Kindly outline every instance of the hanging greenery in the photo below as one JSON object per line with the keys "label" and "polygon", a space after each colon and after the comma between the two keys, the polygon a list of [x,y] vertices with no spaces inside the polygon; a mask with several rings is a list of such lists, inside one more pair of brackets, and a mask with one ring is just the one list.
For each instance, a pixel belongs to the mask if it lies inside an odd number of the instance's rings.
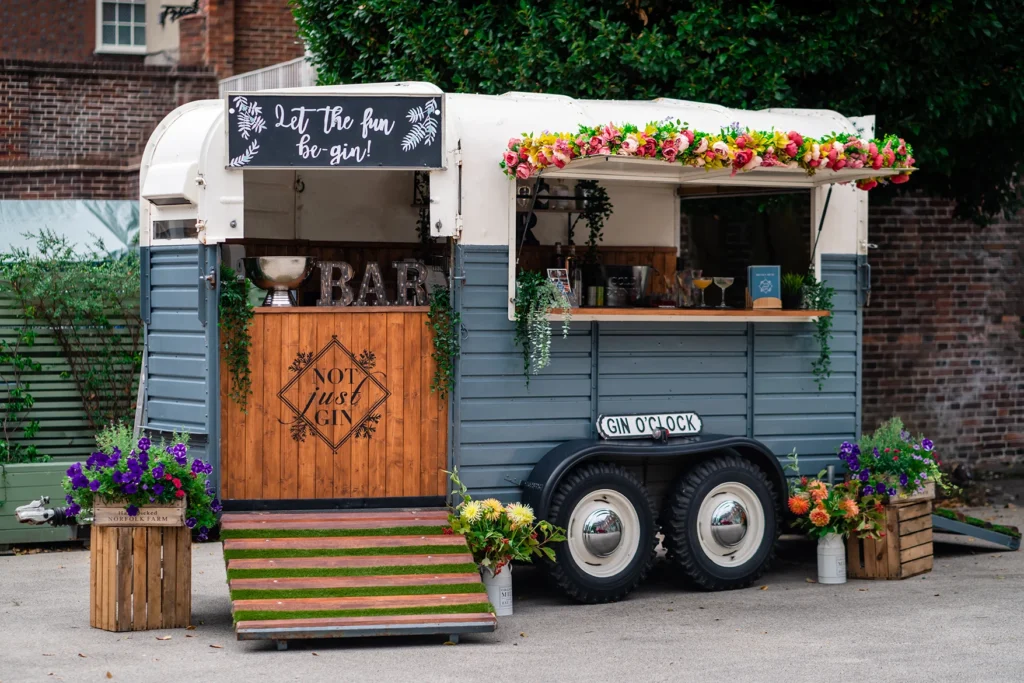
{"label": "hanging greenery", "polygon": [[587,224],[589,231],[587,242],[587,248],[583,260],[585,264],[593,264],[597,262],[597,246],[603,239],[603,233],[604,221],[612,215],[613,208],[606,190],[594,180],[580,180],[577,184],[577,193],[581,194],[584,198],[582,218]]}
{"label": "hanging greenery", "polygon": [[414,206],[418,208],[416,227],[418,238],[424,254],[424,260],[429,252],[429,245],[433,244],[435,240],[430,233],[429,183],[430,173],[425,171],[415,171],[414,176]]}
{"label": "hanging greenery", "polygon": [[250,329],[254,314],[252,305],[249,300],[250,285],[247,278],[238,276],[233,268],[221,262],[220,271],[219,319],[220,340],[230,375],[229,397],[241,408],[243,413],[247,411],[248,396],[252,393],[250,362],[251,340]]}
{"label": "hanging greenery", "polygon": [[563,291],[539,272],[525,271],[519,274],[516,284],[516,295],[514,300],[515,314],[515,331],[514,342],[523,348],[524,373],[528,387],[531,374],[536,375],[550,363],[551,328],[547,316],[552,309],[561,308],[563,317],[563,338],[568,335],[572,312],[571,305]]}
{"label": "hanging greenery", "polygon": [[42,365],[25,354],[25,347],[34,346],[35,332],[25,324],[11,341],[0,339],[0,385],[6,386],[3,406],[0,410],[0,465],[46,461],[49,457],[39,453],[35,445],[26,445],[24,441],[32,439],[40,430],[40,421],[29,418],[29,413],[35,404],[30,385],[25,379],[24,374],[41,372]]}
{"label": "hanging greenery", "polygon": [[15,248],[1,258],[0,279],[7,283],[25,319],[34,319],[47,327],[68,365],[67,376],[73,383],[91,427],[97,430],[112,422],[130,419],[135,405],[137,382],[142,361],[143,331],[140,313],[140,262],[137,250],[131,249],[117,253],[108,252],[101,241],[97,241],[90,253],[82,254],[65,237],[50,229],[31,235],[35,242],[34,250]]}
{"label": "hanging greenery", "polygon": [[433,332],[433,340],[434,350],[432,355],[435,365],[435,370],[431,385],[431,391],[439,392],[442,398],[446,398],[449,392],[453,391],[455,382],[454,361],[459,354],[460,346],[461,314],[453,309],[449,290],[437,286],[431,293],[427,324]]}
{"label": "hanging greenery", "polygon": [[819,346],[819,358],[812,362],[812,369],[819,392],[823,389],[824,383],[831,375],[831,353],[830,344],[834,317],[833,302],[835,290],[823,281],[818,281],[812,268],[807,274],[804,287],[805,297],[810,310],[824,310],[829,312],[829,316],[819,316],[816,323],[814,337]]}

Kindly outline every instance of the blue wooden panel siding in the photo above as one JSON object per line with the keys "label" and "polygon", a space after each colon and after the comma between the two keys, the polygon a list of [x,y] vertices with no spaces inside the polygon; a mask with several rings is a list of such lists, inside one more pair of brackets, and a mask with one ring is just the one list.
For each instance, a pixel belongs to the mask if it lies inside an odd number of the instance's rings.
{"label": "blue wooden panel siding", "polygon": [[208,387],[209,367],[206,329],[199,319],[197,288],[199,268],[199,248],[194,245],[149,247],[150,288],[148,303],[148,312],[145,413],[147,429],[164,431],[185,430],[192,433],[205,434],[208,429],[210,409]]}
{"label": "blue wooden panel siding", "polygon": [[552,364],[526,386],[522,372],[522,353],[513,343],[513,323],[506,319],[508,248],[463,246],[457,251],[457,268],[466,278],[455,296],[465,327],[452,414],[454,461],[473,494],[515,500],[520,490],[508,481],[525,478],[539,458],[560,441],[593,436],[593,420],[598,413],[633,413],[692,410],[702,414],[707,432],[754,436],[783,458],[796,446],[803,470],[814,471],[833,459],[837,443],[857,435],[859,418],[859,316],[856,303],[856,257],[823,256],[823,277],[836,289],[832,376],[819,393],[812,377],[811,363],[817,356],[812,325],[655,323],[574,323],[568,339],[561,339],[559,323],[553,323]]}

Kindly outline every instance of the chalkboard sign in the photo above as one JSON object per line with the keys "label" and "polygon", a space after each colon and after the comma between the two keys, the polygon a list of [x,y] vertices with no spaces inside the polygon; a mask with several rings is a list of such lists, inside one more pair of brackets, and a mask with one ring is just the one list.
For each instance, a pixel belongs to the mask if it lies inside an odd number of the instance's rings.
{"label": "chalkboard sign", "polygon": [[308,94],[288,95],[256,93],[231,93],[227,97],[228,168],[441,168],[443,164],[442,128],[442,96],[352,96],[332,94]]}

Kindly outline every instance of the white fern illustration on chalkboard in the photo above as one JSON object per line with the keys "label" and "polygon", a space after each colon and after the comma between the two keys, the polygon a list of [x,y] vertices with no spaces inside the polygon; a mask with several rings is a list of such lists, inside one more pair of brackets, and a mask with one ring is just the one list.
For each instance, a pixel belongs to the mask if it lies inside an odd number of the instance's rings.
{"label": "white fern illustration on chalkboard", "polygon": [[228,166],[235,167],[240,167],[249,164],[259,151],[259,144],[257,140],[253,140],[246,149],[244,153],[231,159]]}
{"label": "white fern illustration on chalkboard", "polygon": [[266,123],[263,117],[261,108],[256,101],[250,102],[245,96],[236,96],[234,99],[234,104],[237,111],[237,124],[238,132],[244,140],[249,140],[251,134],[257,134],[266,129]]}
{"label": "white fern illustration on chalkboard", "polygon": [[407,114],[407,118],[412,127],[402,140],[401,144],[402,150],[406,152],[416,149],[419,145],[430,146],[436,137],[439,127],[439,120],[440,112],[435,99],[431,99],[423,106],[417,106],[410,109]]}

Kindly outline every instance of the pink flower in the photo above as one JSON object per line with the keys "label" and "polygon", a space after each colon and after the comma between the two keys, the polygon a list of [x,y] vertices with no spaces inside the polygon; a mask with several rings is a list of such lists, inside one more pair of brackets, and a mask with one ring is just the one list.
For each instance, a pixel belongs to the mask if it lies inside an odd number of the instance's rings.
{"label": "pink flower", "polygon": [[743,150],[746,147],[748,140],[745,135],[741,135],[736,138],[735,142],[736,146]]}
{"label": "pink flower", "polygon": [[795,131],[790,131],[788,134],[790,141],[794,143],[799,147],[803,144],[803,139],[801,135]]}
{"label": "pink flower", "polygon": [[516,167],[515,172],[517,178],[524,180],[529,178],[531,174],[531,170],[528,164],[522,164]]}
{"label": "pink flower", "polygon": [[868,148],[868,150],[869,154],[873,155],[877,155],[878,153],[878,149],[876,144],[874,143],[869,143]]}
{"label": "pink flower", "polygon": [[522,147],[519,151],[519,155],[520,159],[525,160],[529,159],[529,153],[527,149]]}
{"label": "pink flower", "polygon": [[633,135],[630,135],[623,141],[619,150],[619,155],[631,155],[636,154],[639,148],[639,144]]}
{"label": "pink flower", "polygon": [[677,153],[675,149],[671,147],[667,149],[663,148],[662,151],[662,155],[665,161],[672,163],[676,160]]}
{"label": "pink flower", "polygon": [[608,155],[611,153],[610,148],[606,145],[604,145],[599,148],[596,153],[602,155]]}
{"label": "pink flower", "polygon": [[833,163],[835,162],[838,156],[838,151],[834,146],[829,152],[827,156],[829,161]]}
{"label": "pink flower", "polygon": [[798,153],[799,149],[798,145],[794,142],[790,142],[785,148],[785,153],[791,157],[795,157]]}
{"label": "pink flower", "polygon": [[561,152],[556,151],[554,154],[554,159],[553,161],[555,166],[560,169],[563,168],[570,159],[568,155]]}
{"label": "pink flower", "polygon": [[554,148],[555,152],[560,152],[564,154],[569,154],[569,144],[567,140],[561,138],[555,141]]}
{"label": "pink flower", "polygon": [[518,162],[518,157],[515,152],[508,150],[504,153],[504,160],[507,167],[511,167],[515,166]]}
{"label": "pink flower", "polygon": [[703,137],[695,150],[695,154],[704,154],[708,147],[708,137]]}
{"label": "pink flower", "polygon": [[551,162],[550,158],[546,155],[551,152],[547,147],[538,151],[537,154],[538,164],[541,166],[545,166],[550,164]]}
{"label": "pink flower", "polygon": [[875,154],[872,160],[871,164],[873,169],[877,170],[882,168],[883,162],[882,156],[878,154]]}
{"label": "pink flower", "polygon": [[651,157],[655,157],[657,150],[657,145],[656,141],[652,138],[648,138],[644,144],[640,152],[642,156]]}
{"label": "pink flower", "polygon": [[910,174],[901,174],[893,176],[888,180],[894,184],[903,184],[909,181],[910,177]]}
{"label": "pink flower", "polygon": [[820,164],[820,160],[818,159],[813,159],[808,162],[808,166],[812,168],[817,168]]}
{"label": "pink flower", "polygon": [[729,156],[729,151],[727,143],[723,141],[719,141],[712,145],[712,149],[715,155],[720,159],[727,159]]}
{"label": "pink flower", "polygon": [[846,161],[841,159],[832,162],[832,166],[833,170],[838,171],[846,166]]}
{"label": "pink flower", "polygon": [[513,149],[522,143],[521,139],[517,137],[513,137],[509,139],[507,146],[508,148]]}
{"label": "pink flower", "polygon": [[857,181],[856,185],[860,190],[868,191],[872,189],[878,185],[877,181],[873,179],[863,179]]}
{"label": "pink flower", "polygon": [[[694,131],[687,129],[680,132],[682,136],[686,137],[687,141],[687,145],[692,144],[695,138]],[[685,147],[682,148],[685,149]]]}
{"label": "pink flower", "polygon": [[734,168],[742,168],[751,161],[754,156],[753,151],[742,149],[737,151],[734,158]]}

